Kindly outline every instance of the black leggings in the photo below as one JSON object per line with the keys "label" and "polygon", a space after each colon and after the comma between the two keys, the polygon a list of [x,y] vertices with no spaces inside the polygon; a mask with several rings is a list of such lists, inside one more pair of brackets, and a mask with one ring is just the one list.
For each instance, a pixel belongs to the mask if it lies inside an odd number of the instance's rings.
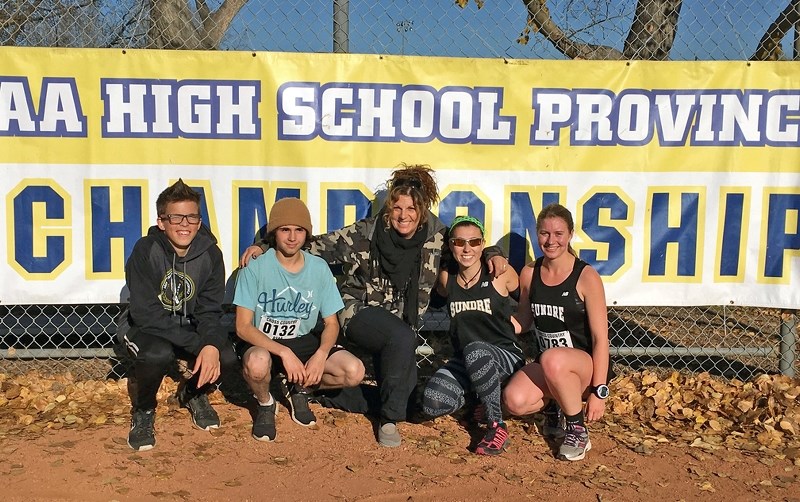
{"label": "black leggings", "polygon": [[381,307],[366,307],[358,312],[346,325],[344,333],[346,342],[372,354],[374,368],[380,396],[379,410],[375,410],[374,397],[365,384],[359,387],[342,389],[328,394],[320,401],[323,405],[353,412],[364,413],[378,411],[383,422],[406,421],[409,398],[416,386],[417,376],[416,355],[417,335],[410,326],[387,310]]}
{"label": "black leggings", "polygon": [[[157,402],[156,395],[163,379],[176,359],[186,360],[192,368],[198,353],[193,353],[185,348],[173,345],[170,341],[160,337],[146,334],[141,332],[137,332],[129,338],[133,341],[127,345],[129,352],[133,356],[135,385],[131,399],[134,408],[147,410],[155,409]],[[221,380],[230,378],[240,371],[239,362],[231,344],[227,343],[224,349],[220,351]],[[199,390],[196,385],[199,373],[190,378],[186,385],[186,391],[190,396],[206,391],[211,384],[207,384]]]}
{"label": "black leggings", "polygon": [[423,394],[423,410],[425,414],[434,417],[452,413],[461,408],[465,402],[465,393],[470,390],[474,390],[486,408],[485,417],[489,422],[502,421],[501,400],[501,387],[513,373],[524,365],[524,359],[516,354],[483,341],[476,341],[466,345],[463,350],[463,359],[452,358],[429,379]]}

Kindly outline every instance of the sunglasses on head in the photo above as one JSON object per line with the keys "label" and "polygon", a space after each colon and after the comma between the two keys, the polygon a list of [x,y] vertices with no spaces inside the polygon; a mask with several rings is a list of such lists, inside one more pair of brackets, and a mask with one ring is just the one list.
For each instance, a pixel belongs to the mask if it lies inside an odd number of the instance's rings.
{"label": "sunglasses on head", "polygon": [[415,178],[403,178],[405,179],[396,180],[393,184],[393,188],[397,188],[401,187],[406,186],[419,190],[423,187],[421,181]]}
{"label": "sunglasses on head", "polygon": [[461,238],[450,238],[449,241],[451,244],[457,247],[464,247],[467,243],[471,247],[476,247],[480,246],[483,242],[483,238],[479,237],[467,239]]}

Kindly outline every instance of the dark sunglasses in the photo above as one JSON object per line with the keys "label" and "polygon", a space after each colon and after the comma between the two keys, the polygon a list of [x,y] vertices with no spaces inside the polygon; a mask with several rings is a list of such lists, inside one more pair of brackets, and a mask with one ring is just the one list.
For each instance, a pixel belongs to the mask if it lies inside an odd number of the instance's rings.
{"label": "dark sunglasses", "polygon": [[468,239],[460,238],[450,238],[449,243],[457,247],[464,247],[467,243],[471,247],[476,247],[480,246],[483,242],[483,238],[477,237]]}
{"label": "dark sunglasses", "polygon": [[413,178],[406,178],[395,181],[392,188],[397,188],[401,187],[406,186],[419,190],[422,188],[422,184],[420,180]]}
{"label": "dark sunglasses", "polygon": [[168,214],[159,218],[163,221],[167,221],[174,225],[178,225],[182,223],[185,218],[187,223],[192,225],[200,223],[201,219],[201,215],[197,214]]}

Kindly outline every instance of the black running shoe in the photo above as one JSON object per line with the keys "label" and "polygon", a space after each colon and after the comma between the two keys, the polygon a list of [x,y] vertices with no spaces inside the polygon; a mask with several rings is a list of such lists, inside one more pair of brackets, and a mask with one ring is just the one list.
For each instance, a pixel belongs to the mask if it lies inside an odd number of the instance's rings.
{"label": "black running shoe", "polygon": [[152,409],[148,410],[134,409],[132,413],[131,427],[127,441],[129,446],[136,451],[144,451],[152,449],[155,444],[154,426],[155,410]]}
{"label": "black running shoe", "polygon": [[207,431],[220,427],[220,418],[209,402],[206,393],[201,393],[190,397],[184,384],[178,391],[178,400],[181,405],[189,410],[193,424],[199,429]]}
{"label": "black running shoe", "polygon": [[499,422],[492,422],[488,427],[486,435],[478,444],[474,453],[481,455],[498,455],[504,451],[510,443],[508,432],[505,423]]}
{"label": "black running shoe", "polygon": [[274,440],[276,436],[275,418],[277,411],[277,402],[273,401],[271,405],[266,406],[258,405],[252,428],[252,435],[256,440],[268,442]]}
{"label": "black running shoe", "polygon": [[542,425],[542,434],[545,438],[554,439],[560,439],[565,436],[564,423],[564,416],[560,407],[555,399],[551,399],[550,401],[541,412],[544,417],[544,421]]}
{"label": "black running shoe", "polygon": [[294,422],[300,425],[307,427],[312,426],[316,424],[316,418],[309,406],[309,400],[310,390],[304,387],[295,384],[290,387],[288,399],[291,411],[291,417]]}

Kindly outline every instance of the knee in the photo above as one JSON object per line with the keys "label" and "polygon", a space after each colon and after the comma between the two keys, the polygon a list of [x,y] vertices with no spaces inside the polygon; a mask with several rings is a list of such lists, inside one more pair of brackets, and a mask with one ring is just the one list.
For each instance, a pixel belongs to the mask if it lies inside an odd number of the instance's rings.
{"label": "knee", "polygon": [[443,399],[444,395],[436,389],[430,386],[426,386],[423,392],[422,403],[423,413],[430,417],[437,417],[445,415],[456,410],[450,410],[450,408]]}
{"label": "knee", "polygon": [[240,365],[239,360],[232,346],[228,344],[224,346],[220,353],[220,365],[223,372],[235,371],[239,369]]}
{"label": "knee", "polygon": [[363,362],[354,356],[343,365],[344,382],[343,383],[345,387],[356,387],[363,381],[365,373],[365,367]]}
{"label": "knee", "polygon": [[517,416],[522,416],[531,413],[529,398],[523,393],[512,387],[506,387],[502,393],[502,399],[503,407],[511,414]]}
{"label": "knee", "polygon": [[384,348],[384,351],[388,351],[399,356],[415,357],[415,352],[418,344],[417,341],[417,334],[410,328],[407,329],[399,330],[392,334],[388,342]]}
{"label": "knee", "polygon": [[491,352],[487,349],[488,343],[477,341],[475,342],[471,342],[466,345],[463,350],[465,366],[469,369],[479,368],[491,360]]}
{"label": "knee", "polygon": [[165,373],[169,366],[175,359],[175,355],[171,347],[164,345],[153,345],[145,349],[139,351],[135,358],[135,365],[138,367],[144,366],[153,368],[157,368]]}
{"label": "knee", "polygon": [[564,373],[564,364],[565,362],[560,351],[551,349],[541,354],[540,361],[543,374],[548,380]]}
{"label": "knee", "polygon": [[268,379],[270,375],[272,364],[272,358],[270,353],[266,350],[255,347],[249,350],[243,361],[243,374],[249,379],[259,381]]}

